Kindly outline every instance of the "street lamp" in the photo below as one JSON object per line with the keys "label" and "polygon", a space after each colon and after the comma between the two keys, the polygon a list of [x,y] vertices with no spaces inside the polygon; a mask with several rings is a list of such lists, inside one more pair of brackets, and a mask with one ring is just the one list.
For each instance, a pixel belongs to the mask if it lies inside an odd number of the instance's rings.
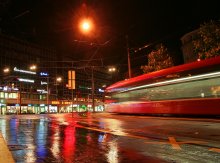
{"label": "street lamp", "polygon": [[61,77],[57,77],[56,80],[56,85],[55,83],[56,87],[56,97],[58,100],[58,88],[57,90],[58,83],[62,82],[62,78]]}
{"label": "street lamp", "polygon": [[[117,73],[116,75],[114,74],[118,72],[118,69],[115,67],[110,67],[109,66],[108,71],[111,75],[111,80],[113,83],[116,79],[116,77]],[[115,76],[115,78],[112,77]]]}
{"label": "street lamp", "polygon": [[86,19],[82,19],[80,22],[79,26],[80,30],[83,34],[89,34],[89,31],[90,33],[93,28],[93,23],[91,19],[87,18]]}
{"label": "street lamp", "polygon": [[111,67],[107,70],[110,72],[115,72],[116,70],[116,68],[115,67]]}
{"label": "street lamp", "polygon": [[3,69],[3,72],[6,73],[10,72],[10,69],[7,67]]}
{"label": "street lamp", "polygon": [[[87,35],[91,34],[91,30],[92,31],[94,26],[93,23],[92,19],[90,18],[86,18],[84,19],[83,19],[80,21],[79,28],[82,33]],[[92,107],[94,113],[95,110],[95,106],[94,93],[95,89],[94,76],[94,67],[90,67],[92,68],[92,77],[91,75],[92,80],[91,78],[92,84]]]}
{"label": "street lamp", "polygon": [[31,65],[30,68],[30,70],[36,70],[37,66],[35,65]]}
{"label": "street lamp", "polygon": [[56,80],[57,82],[61,82],[62,80],[62,78],[61,77],[57,77]]}

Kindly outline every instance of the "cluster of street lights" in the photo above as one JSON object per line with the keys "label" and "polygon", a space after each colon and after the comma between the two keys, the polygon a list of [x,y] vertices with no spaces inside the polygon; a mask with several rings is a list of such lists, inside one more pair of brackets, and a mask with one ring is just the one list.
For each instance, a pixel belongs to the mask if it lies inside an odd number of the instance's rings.
{"label": "cluster of street lights", "polygon": [[[32,71],[34,71],[38,68],[37,67],[36,65],[32,65],[28,68]],[[5,67],[3,70],[4,73],[9,73],[10,72],[10,68],[9,67]]]}
{"label": "cluster of street lights", "polygon": [[116,70],[116,68],[115,67],[111,67],[107,70],[110,72],[115,72]]}

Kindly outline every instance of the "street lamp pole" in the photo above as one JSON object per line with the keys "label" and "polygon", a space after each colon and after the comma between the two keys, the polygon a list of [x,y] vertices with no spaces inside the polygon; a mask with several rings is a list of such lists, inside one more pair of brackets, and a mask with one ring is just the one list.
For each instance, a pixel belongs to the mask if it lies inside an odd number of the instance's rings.
{"label": "street lamp pole", "polygon": [[128,65],[128,73],[130,79],[131,77],[131,70],[130,57],[130,53],[128,41],[128,35],[126,35],[126,39],[127,51]]}
{"label": "street lamp pole", "polygon": [[94,67],[92,67],[92,80],[91,78],[92,82],[92,107],[94,113],[95,111],[95,106],[94,93],[95,86],[94,83]]}
{"label": "street lamp pole", "polygon": [[21,115],[22,108],[21,104],[22,106],[22,97],[21,96],[22,92],[21,88],[22,89],[21,87],[22,85],[20,81],[19,86],[20,84],[19,93],[19,111]]}
{"label": "street lamp pole", "polygon": [[[73,88],[71,91],[71,106],[72,116],[73,118]],[[72,78],[71,80],[73,80]],[[72,84],[72,81],[71,82]],[[78,104],[77,103],[77,105],[78,105]]]}
{"label": "street lamp pole", "polygon": [[48,113],[50,113],[49,106],[49,77],[47,77],[47,103]]}

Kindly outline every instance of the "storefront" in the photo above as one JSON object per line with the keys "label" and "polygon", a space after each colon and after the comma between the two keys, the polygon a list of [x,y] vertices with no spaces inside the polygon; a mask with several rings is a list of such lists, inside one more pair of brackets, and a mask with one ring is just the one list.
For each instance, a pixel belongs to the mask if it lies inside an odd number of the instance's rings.
{"label": "storefront", "polygon": [[5,115],[6,113],[6,104],[0,103],[0,115]]}

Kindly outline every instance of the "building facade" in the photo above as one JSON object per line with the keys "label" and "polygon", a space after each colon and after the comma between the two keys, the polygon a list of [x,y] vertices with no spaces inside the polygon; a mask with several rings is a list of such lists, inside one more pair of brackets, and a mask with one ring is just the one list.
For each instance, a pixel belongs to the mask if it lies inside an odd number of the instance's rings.
{"label": "building facade", "polygon": [[[39,46],[34,44],[11,37],[1,34],[0,35],[0,69],[1,67],[0,76],[0,114],[18,114],[33,113],[37,114],[41,113],[66,112],[92,110],[92,101],[95,101],[95,111],[103,111],[103,86],[109,84],[109,76],[103,69],[97,68],[90,69],[92,67],[83,68],[78,65],[73,67],[71,60],[69,65],[62,61],[59,55],[59,63],[57,60],[57,54],[56,50]],[[76,85],[75,89],[68,89],[68,71],[73,69],[76,73],[75,83]],[[59,75],[63,78],[62,82],[57,83],[56,79]],[[33,64],[37,65],[37,69],[31,70],[30,67]],[[94,85],[94,93],[92,93],[92,82]]]}
{"label": "building facade", "polygon": [[193,41],[197,39],[198,37],[198,29],[197,29],[193,31],[188,33],[181,37],[181,39],[180,39],[182,43],[182,51],[184,59],[184,63],[188,63],[192,62],[197,61],[198,57],[194,52]]}

